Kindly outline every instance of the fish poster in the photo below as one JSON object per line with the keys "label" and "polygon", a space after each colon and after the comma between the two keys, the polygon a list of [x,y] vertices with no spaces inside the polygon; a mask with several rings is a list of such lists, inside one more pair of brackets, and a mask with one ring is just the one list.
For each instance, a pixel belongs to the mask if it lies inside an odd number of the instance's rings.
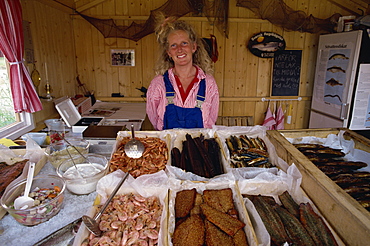
{"label": "fish poster", "polygon": [[343,96],[344,88],[346,88],[345,84],[347,80],[347,75],[352,72],[347,70],[350,69],[349,64],[350,60],[349,58],[351,53],[351,49],[333,49],[329,51],[329,55],[328,60],[326,64],[325,81],[324,90],[324,102],[330,103],[338,105],[342,105],[343,101]]}

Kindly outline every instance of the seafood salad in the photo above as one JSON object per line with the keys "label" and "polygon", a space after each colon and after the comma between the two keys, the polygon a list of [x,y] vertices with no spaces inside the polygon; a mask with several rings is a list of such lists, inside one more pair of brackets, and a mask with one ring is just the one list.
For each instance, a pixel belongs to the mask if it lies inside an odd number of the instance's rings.
{"label": "seafood salad", "polygon": [[158,198],[155,196],[151,196],[147,198],[137,194],[131,193],[128,194],[116,195],[109,204],[107,208],[98,221],[100,230],[102,231],[102,235],[100,237],[96,237],[93,233],[90,233],[88,238],[82,243],[83,246],[94,245],[158,245],[161,216],[163,209]]}
{"label": "seafood salad", "polygon": [[[29,195],[33,200],[34,198],[34,203],[33,207],[40,206],[38,205],[44,204],[50,201],[56,197],[61,191],[61,188],[55,185],[53,189],[45,188],[41,189],[38,187],[35,188]],[[23,196],[23,193],[20,195]],[[14,208],[13,205],[12,208]],[[46,208],[43,209],[46,210]]]}

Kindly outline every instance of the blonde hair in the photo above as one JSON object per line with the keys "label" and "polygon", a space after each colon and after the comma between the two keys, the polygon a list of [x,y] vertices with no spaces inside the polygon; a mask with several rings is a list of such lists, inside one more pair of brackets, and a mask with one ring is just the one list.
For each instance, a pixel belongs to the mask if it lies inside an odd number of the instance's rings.
{"label": "blonde hair", "polygon": [[213,74],[213,64],[204,46],[204,42],[198,35],[193,26],[186,22],[181,20],[177,20],[173,17],[164,18],[163,14],[157,15],[157,26],[155,32],[157,37],[157,41],[159,45],[159,54],[157,62],[155,66],[155,70],[156,74],[163,74],[170,68],[174,67],[174,62],[169,56],[167,52],[169,48],[168,37],[170,33],[180,30],[185,31],[188,35],[191,42],[197,44],[197,50],[193,54],[193,63],[201,68],[205,73],[209,74]]}

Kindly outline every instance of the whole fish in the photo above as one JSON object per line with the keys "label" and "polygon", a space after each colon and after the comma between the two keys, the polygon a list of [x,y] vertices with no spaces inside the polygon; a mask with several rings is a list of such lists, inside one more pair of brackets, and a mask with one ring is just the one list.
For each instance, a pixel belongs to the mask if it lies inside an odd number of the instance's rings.
{"label": "whole fish", "polygon": [[336,53],[332,55],[329,59],[329,60],[342,59],[350,59],[343,54],[339,53]]}
{"label": "whole fish", "polygon": [[302,224],[311,237],[314,241],[317,246],[336,246],[338,245],[335,239],[330,230],[327,226],[323,220],[319,215],[315,213],[313,209],[309,203],[301,203],[299,207],[300,220]]}
{"label": "whole fish", "polygon": [[262,51],[271,52],[277,51],[279,49],[280,43],[278,42],[268,42],[266,43],[262,43],[253,45],[252,48],[257,49]]}
{"label": "whole fish", "polygon": [[332,78],[325,83],[331,86],[333,86],[344,85],[341,83],[337,80],[333,78]]}
{"label": "whole fish", "polygon": [[284,192],[278,196],[280,201],[283,205],[289,212],[290,213],[296,217],[299,218],[299,204],[297,204],[289,193],[290,192],[286,191]]}
{"label": "whole fish", "polygon": [[328,94],[323,96],[326,97],[338,98],[338,99],[341,103],[342,101],[339,95],[332,95]]}
{"label": "whole fish", "polygon": [[341,72],[345,73],[345,70],[342,68],[337,66],[333,66],[329,68],[327,68],[327,71],[334,73]]}
{"label": "whole fish", "polygon": [[307,231],[301,223],[300,220],[293,215],[289,213],[286,209],[279,206],[275,206],[274,208],[276,212],[277,212],[283,223],[286,231],[289,237],[294,243],[294,245],[301,246],[316,246],[316,245],[309,233]]}
{"label": "whole fish", "polygon": [[302,143],[300,144],[294,144],[294,146],[300,150],[303,149],[313,149],[326,148],[322,145],[318,144]]}
{"label": "whole fish", "polygon": [[277,245],[283,245],[285,242],[292,243],[292,242],[287,233],[284,227],[284,225],[280,217],[274,208],[274,206],[270,204],[261,196],[249,196],[249,197],[254,205],[262,220],[266,228],[270,235],[271,239],[272,242]]}

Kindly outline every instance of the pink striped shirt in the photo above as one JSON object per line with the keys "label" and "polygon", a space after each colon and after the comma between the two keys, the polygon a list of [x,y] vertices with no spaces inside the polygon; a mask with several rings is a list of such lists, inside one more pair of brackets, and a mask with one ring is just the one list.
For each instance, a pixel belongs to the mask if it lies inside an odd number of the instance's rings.
{"label": "pink striped shirt", "polygon": [[[174,104],[177,106],[187,108],[194,108],[196,104],[196,96],[198,92],[200,79],[206,78],[206,93],[205,100],[201,107],[204,128],[212,128],[216,121],[218,116],[219,104],[219,94],[216,82],[213,76],[208,74],[205,74],[203,70],[198,67],[197,66],[199,82],[196,82],[190,92],[186,100],[183,102],[181,98],[180,92],[175,79],[172,68],[168,70],[170,80],[174,88],[175,92]],[[149,119],[156,130],[163,130],[164,125],[163,121],[166,105],[167,107],[166,90],[163,75],[157,75],[151,82],[147,92],[147,98],[146,111]]]}

